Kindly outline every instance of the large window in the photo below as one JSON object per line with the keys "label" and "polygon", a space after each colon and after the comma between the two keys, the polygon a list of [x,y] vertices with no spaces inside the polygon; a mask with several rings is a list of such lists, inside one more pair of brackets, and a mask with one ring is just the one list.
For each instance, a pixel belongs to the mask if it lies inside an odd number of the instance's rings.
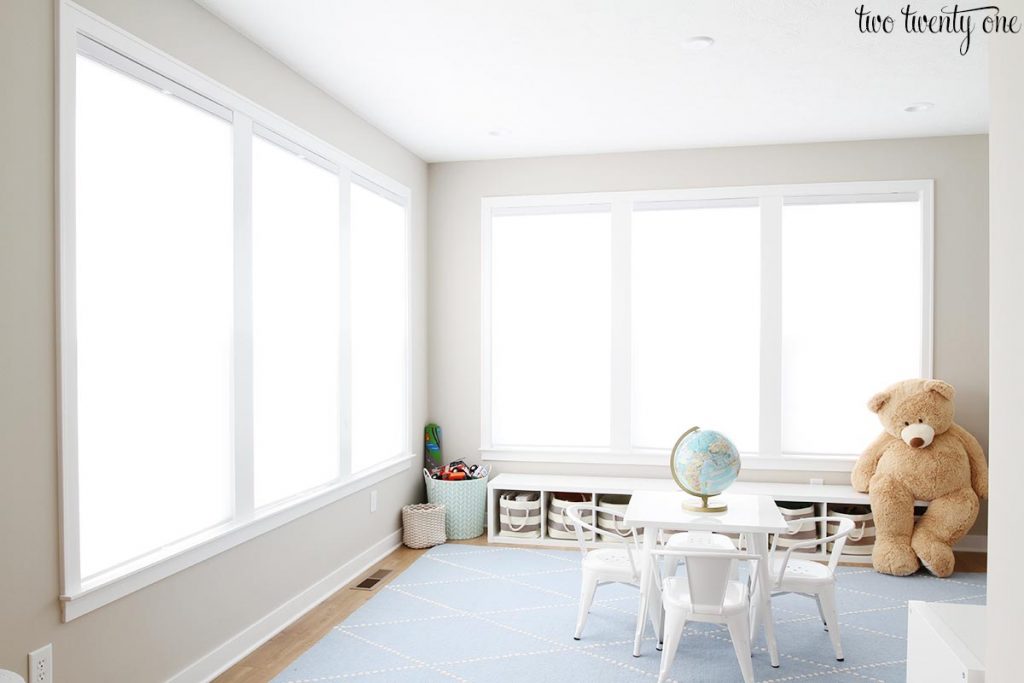
{"label": "large window", "polygon": [[69,619],[409,466],[408,190],[309,135],[91,17],[64,6],[61,61],[61,285],[63,597]]}
{"label": "large window", "polygon": [[610,302],[610,212],[583,207],[555,213],[526,213],[494,216],[492,236],[492,309],[491,379],[494,401],[492,435],[495,445],[518,446],[540,444],[562,447],[605,447],[609,446],[610,392],[609,356]]}
{"label": "large window", "polygon": [[342,327],[342,265],[339,186],[337,174],[259,135],[252,138],[253,370],[253,406],[255,505],[261,507],[339,478],[342,431],[341,341]]}
{"label": "large window", "polygon": [[728,432],[739,448],[752,453],[758,449],[758,405],[760,329],[760,247],[758,205],[726,206],[652,204],[638,206],[632,217],[630,334],[632,342],[632,447],[663,450],[679,436],[681,422],[687,420],[699,425],[728,425]]}
{"label": "large window", "polygon": [[922,339],[924,309],[921,202],[896,196],[893,201],[879,202],[868,198],[856,204],[842,198],[810,203],[789,202],[784,206],[782,228],[782,429],[784,453],[847,454],[860,452],[878,429],[877,417],[864,409],[865,399],[895,380],[921,375],[924,351]]}
{"label": "large window", "polygon": [[877,433],[876,421],[863,405],[881,387],[907,377],[931,375],[931,181],[890,182],[484,199],[482,448],[485,458],[604,462],[660,462],[681,432],[694,425],[723,431],[748,455],[748,466],[843,468]]}
{"label": "large window", "polygon": [[387,191],[369,184],[353,183],[350,188],[351,206],[351,381],[352,395],[351,432],[352,472],[360,472],[408,450],[405,410],[408,392],[408,337],[406,330],[408,315],[408,288],[406,228],[406,213],[397,198]]}
{"label": "large window", "polygon": [[76,273],[78,462],[82,577],[87,578],[231,518],[232,429],[231,424],[232,265],[232,137],[230,122],[80,54],[77,59]]}

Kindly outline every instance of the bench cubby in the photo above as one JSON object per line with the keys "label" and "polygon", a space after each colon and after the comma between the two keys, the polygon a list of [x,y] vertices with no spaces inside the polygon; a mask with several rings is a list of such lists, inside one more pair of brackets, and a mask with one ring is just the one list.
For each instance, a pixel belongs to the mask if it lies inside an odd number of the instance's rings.
{"label": "bench cubby", "polygon": [[[670,479],[561,475],[502,473],[488,483],[487,512],[488,542],[541,546],[576,547],[576,540],[551,538],[547,529],[550,497],[553,492],[572,492],[586,494],[589,500],[595,503],[601,494],[631,495],[635,490],[678,491],[676,484]],[[869,505],[868,496],[845,485],[768,483],[762,482],[737,482],[729,488],[729,493],[770,496],[776,502],[805,503],[814,506],[816,516],[830,515],[830,505],[842,509],[851,505]],[[532,491],[541,494],[541,533],[539,538],[528,539],[503,537],[498,533],[499,495],[507,491]],[[871,554],[844,553],[841,560],[845,563],[870,565]],[[816,552],[802,553],[800,557],[812,559],[826,559],[828,555],[825,547],[820,545]],[[607,545],[608,541],[588,541],[587,546],[597,547]],[[818,538],[825,536],[824,525],[819,525]]]}

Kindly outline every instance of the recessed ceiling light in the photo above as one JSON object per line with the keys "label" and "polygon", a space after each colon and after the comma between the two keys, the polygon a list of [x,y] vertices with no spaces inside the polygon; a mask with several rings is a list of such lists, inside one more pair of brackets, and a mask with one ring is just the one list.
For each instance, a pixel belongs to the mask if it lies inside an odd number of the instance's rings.
{"label": "recessed ceiling light", "polygon": [[488,135],[491,137],[502,137],[508,135],[509,131],[503,128],[496,128],[488,131]]}
{"label": "recessed ceiling light", "polygon": [[920,102],[915,102],[905,107],[904,106],[904,111],[910,113],[915,113],[924,112],[932,109],[935,105],[931,102],[922,101]]}
{"label": "recessed ceiling light", "polygon": [[160,91],[162,94],[167,95],[171,95],[173,94],[171,90],[161,88]]}
{"label": "recessed ceiling light", "polygon": [[686,39],[683,43],[684,47],[693,51],[704,50],[714,45],[715,41],[712,37],[706,36],[694,36]]}

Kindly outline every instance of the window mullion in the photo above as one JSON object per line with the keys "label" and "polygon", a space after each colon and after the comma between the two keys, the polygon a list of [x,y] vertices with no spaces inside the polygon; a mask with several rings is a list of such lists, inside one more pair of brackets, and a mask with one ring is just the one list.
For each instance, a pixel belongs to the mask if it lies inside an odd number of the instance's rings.
{"label": "window mullion", "polygon": [[252,119],[236,112],[233,124],[234,138],[234,411],[234,512],[236,521],[245,521],[254,517],[254,435],[253,412],[253,253],[252,228]]}
{"label": "window mullion", "polygon": [[480,414],[480,442],[482,450],[493,448],[491,411],[492,401],[492,334],[491,321],[492,301],[491,297],[492,285],[492,249],[493,219],[491,209],[486,200],[481,207],[481,305],[480,309],[481,317],[481,368],[480,383],[481,391]]}
{"label": "window mullion", "polygon": [[610,444],[612,452],[627,452],[631,447],[631,405],[632,401],[631,378],[632,363],[630,314],[631,222],[632,202],[628,200],[613,201],[611,212],[611,330],[611,359],[611,427]]}
{"label": "window mullion", "polygon": [[340,223],[339,256],[341,267],[341,282],[340,343],[339,381],[340,397],[340,476],[344,479],[352,473],[352,421],[351,320],[351,190],[352,174],[343,166],[339,171],[339,198],[340,206],[339,215]]}
{"label": "window mullion", "polygon": [[782,217],[783,197],[777,196],[762,196],[759,203],[761,215],[761,335],[759,409],[759,453],[763,456],[780,456],[782,446]]}

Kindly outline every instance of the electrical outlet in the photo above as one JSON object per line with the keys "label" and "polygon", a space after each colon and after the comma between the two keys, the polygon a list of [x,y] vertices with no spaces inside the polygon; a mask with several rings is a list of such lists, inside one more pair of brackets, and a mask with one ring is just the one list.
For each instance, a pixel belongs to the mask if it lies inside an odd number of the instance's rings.
{"label": "electrical outlet", "polygon": [[370,512],[372,513],[376,512],[377,508],[378,500],[378,491],[373,489],[370,493]]}
{"label": "electrical outlet", "polygon": [[29,663],[29,676],[28,683],[53,683],[53,665],[52,644],[48,644],[30,653],[28,657]]}

